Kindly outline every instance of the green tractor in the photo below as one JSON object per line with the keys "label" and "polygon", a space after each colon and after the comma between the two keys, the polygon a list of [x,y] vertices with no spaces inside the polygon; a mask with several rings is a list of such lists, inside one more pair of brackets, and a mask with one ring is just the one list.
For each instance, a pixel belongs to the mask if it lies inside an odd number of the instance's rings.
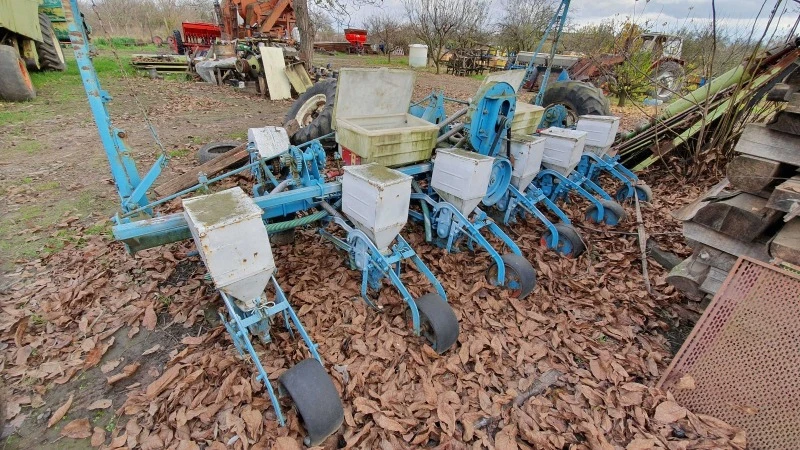
{"label": "green tractor", "polygon": [[[50,17],[45,10],[40,11],[40,2],[36,0],[0,0],[0,99],[7,101],[25,101],[35,98],[36,93],[29,74],[29,70],[65,70],[64,56]],[[48,4],[55,2],[52,0],[45,0],[42,5],[43,9]]]}

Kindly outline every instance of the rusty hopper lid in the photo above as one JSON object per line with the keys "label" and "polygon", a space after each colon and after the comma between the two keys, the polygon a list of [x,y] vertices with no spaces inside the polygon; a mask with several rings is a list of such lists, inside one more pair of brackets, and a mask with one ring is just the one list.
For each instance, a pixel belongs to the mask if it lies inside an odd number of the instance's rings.
{"label": "rusty hopper lid", "polygon": [[415,83],[416,73],[408,70],[381,68],[342,68],[339,72],[332,123],[335,130],[337,118],[368,117],[402,114],[406,114],[409,109]]}

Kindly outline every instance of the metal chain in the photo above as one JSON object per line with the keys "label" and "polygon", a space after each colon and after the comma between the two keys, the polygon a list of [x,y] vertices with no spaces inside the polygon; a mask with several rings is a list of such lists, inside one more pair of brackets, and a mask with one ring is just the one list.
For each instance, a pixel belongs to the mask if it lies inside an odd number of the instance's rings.
{"label": "metal chain", "polygon": [[154,141],[160,150],[161,155],[167,156],[167,152],[147,114],[146,109],[137,96],[120,58],[113,43],[113,41],[97,8],[95,0],[92,0],[92,8],[101,26],[105,35],[108,39],[108,43],[118,67],[126,88],[129,91],[142,115],[145,122],[152,136]]}

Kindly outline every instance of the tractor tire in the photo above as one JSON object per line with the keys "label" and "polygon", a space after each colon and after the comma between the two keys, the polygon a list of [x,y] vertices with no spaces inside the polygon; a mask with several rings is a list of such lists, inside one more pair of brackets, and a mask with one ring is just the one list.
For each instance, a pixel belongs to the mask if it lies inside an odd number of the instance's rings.
{"label": "tractor tire", "polygon": [[27,101],[36,98],[36,92],[32,82],[24,60],[20,56],[18,50],[14,47],[6,45],[0,45],[0,99],[7,101]]}
{"label": "tractor tire", "polygon": [[62,71],[66,70],[66,66],[64,56],[59,42],[55,34],[50,18],[45,13],[39,13],[39,19],[42,36],[42,42],[35,41],[36,50],[39,58],[39,70],[45,70]]}
{"label": "tractor tire", "polygon": [[654,87],[652,94],[653,98],[666,102],[675,95],[679,95],[685,83],[685,68],[675,61],[664,61],[656,66],[653,73],[652,80]]}
{"label": "tractor tire", "polygon": [[182,38],[181,34],[179,30],[173,30],[173,50],[179,55],[183,55],[187,52],[184,44]]}
{"label": "tractor tire", "polygon": [[565,106],[573,120],[577,120],[577,117],[583,115],[611,115],[610,101],[603,94],[602,90],[588,83],[577,81],[562,81],[552,83],[547,89],[543,97],[543,104],[545,108],[559,104]]}
{"label": "tractor tire", "polygon": [[290,137],[291,142],[296,146],[321,137],[332,132],[332,119],[337,86],[335,79],[327,79],[316,83],[298,98],[289,110],[284,120],[284,127],[291,133],[292,128],[297,129]]}
{"label": "tractor tire", "polygon": [[198,163],[203,164],[216,158],[221,155],[230,151],[239,146],[242,143],[235,141],[222,141],[218,142],[212,142],[202,146],[197,153]]}

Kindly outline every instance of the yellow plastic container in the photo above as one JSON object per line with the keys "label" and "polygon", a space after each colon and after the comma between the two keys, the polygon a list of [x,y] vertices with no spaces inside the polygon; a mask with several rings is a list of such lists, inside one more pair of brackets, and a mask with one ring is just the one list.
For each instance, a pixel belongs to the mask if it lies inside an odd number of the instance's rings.
{"label": "yellow plastic container", "polygon": [[360,157],[360,164],[377,163],[387,167],[406,165],[430,159],[439,131],[439,127],[424,120],[408,114],[416,75],[413,71],[383,68],[342,68],[339,73],[333,119],[337,144]]}
{"label": "yellow plastic container", "polygon": [[541,121],[544,111],[543,107],[523,102],[517,102],[513,119],[511,125],[511,132],[512,136],[530,135],[536,132],[538,126]]}

